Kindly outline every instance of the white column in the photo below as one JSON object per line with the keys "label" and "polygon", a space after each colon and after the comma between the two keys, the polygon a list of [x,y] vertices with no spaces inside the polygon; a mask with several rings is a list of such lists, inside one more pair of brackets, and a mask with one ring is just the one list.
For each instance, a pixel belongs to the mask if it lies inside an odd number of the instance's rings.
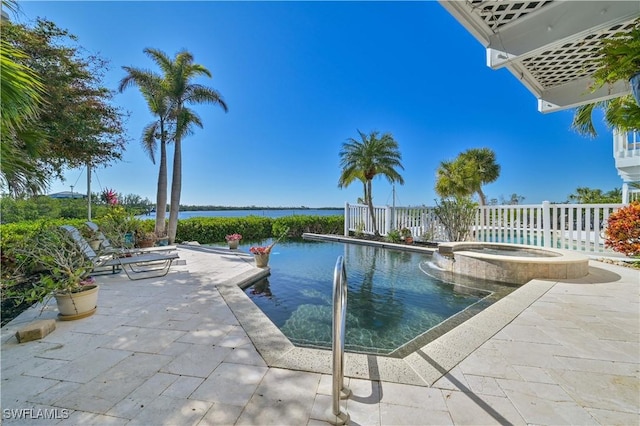
{"label": "white column", "polygon": [[383,235],[387,235],[392,228],[392,216],[393,210],[390,206],[386,206],[385,219],[385,229]]}
{"label": "white column", "polygon": [[551,247],[551,224],[550,205],[550,201],[543,201],[542,206],[543,231],[544,247]]}
{"label": "white column", "polygon": [[629,203],[629,187],[627,182],[623,182],[622,187],[622,203],[626,205],[627,204]]}
{"label": "white column", "polygon": [[344,236],[348,236],[349,234],[349,230],[350,226],[349,224],[350,218],[349,203],[345,201],[344,216]]}

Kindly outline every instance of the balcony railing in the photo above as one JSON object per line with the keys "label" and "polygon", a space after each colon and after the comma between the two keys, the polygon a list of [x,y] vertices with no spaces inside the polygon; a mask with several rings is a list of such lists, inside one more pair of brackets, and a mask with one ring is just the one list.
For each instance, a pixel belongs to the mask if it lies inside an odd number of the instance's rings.
{"label": "balcony railing", "polygon": [[615,129],[614,134],[614,159],[621,159],[635,157],[640,157],[640,132],[621,132]]}

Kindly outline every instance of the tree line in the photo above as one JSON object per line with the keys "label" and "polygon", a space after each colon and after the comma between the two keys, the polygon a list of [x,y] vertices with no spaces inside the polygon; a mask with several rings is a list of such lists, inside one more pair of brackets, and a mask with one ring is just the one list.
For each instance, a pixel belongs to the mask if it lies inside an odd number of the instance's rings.
{"label": "tree line", "polygon": [[[127,114],[112,104],[114,93],[102,83],[108,62],[97,55],[89,54],[78,46],[76,37],[49,20],[38,18],[33,28],[2,18],[1,78],[2,85],[1,144],[2,168],[0,172],[0,190],[20,197],[42,194],[47,190],[52,179],[62,179],[62,172],[68,168],[106,166],[121,159],[127,141],[123,124]],[[203,65],[195,63],[193,55],[186,50],[179,51],[173,59],[159,49],[147,48],[143,51],[155,62],[160,72],[124,65],[125,74],[117,90],[122,91],[131,86],[137,86],[156,120],[144,128],[142,143],[154,164],[156,148],[160,151],[156,206],[156,234],[167,234],[172,242],[175,238],[181,191],[182,168],[181,145],[186,136],[192,134],[196,127],[203,128],[203,122],[190,106],[198,104],[216,104],[226,112],[227,106],[220,93],[214,89],[192,82],[199,76],[211,77],[211,72]],[[174,144],[171,190],[171,199],[167,201],[167,169],[166,146],[169,142]],[[19,6],[15,0],[2,0],[3,9],[18,14]],[[164,221],[167,204],[170,208],[168,226]]]}

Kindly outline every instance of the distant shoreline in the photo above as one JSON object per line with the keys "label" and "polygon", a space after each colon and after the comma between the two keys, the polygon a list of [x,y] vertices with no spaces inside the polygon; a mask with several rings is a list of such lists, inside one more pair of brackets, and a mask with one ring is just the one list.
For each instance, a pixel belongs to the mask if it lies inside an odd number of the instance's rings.
{"label": "distant shoreline", "polygon": [[[344,208],[302,208],[298,207],[288,208],[259,207],[243,208],[236,208],[216,206],[209,207],[205,206],[188,206],[195,209],[180,209],[178,216],[179,220],[197,217],[235,217],[262,216],[274,218],[295,215],[330,216],[337,215],[344,216]],[[151,210],[138,216],[147,218],[150,216],[155,215],[155,211]]]}
{"label": "distant shoreline", "polygon": [[234,206],[197,206],[187,205],[185,206],[180,206],[180,211],[215,211],[238,210],[344,210],[344,207],[308,207],[304,206],[292,207],[278,207],[244,206],[240,207]]}

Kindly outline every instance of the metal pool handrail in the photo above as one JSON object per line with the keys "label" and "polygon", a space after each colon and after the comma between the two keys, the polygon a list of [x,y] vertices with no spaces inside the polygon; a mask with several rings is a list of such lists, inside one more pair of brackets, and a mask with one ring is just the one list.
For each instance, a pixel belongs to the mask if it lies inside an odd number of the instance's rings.
{"label": "metal pool handrail", "polygon": [[344,361],[345,329],[347,298],[347,280],[346,269],[343,257],[339,256],[334,270],[333,301],[333,339],[332,343],[333,361],[332,413],[335,417],[335,424],[345,424],[349,422],[350,417],[348,413],[341,411],[340,403],[340,399],[345,399],[349,397],[351,392],[348,388],[344,386]]}

